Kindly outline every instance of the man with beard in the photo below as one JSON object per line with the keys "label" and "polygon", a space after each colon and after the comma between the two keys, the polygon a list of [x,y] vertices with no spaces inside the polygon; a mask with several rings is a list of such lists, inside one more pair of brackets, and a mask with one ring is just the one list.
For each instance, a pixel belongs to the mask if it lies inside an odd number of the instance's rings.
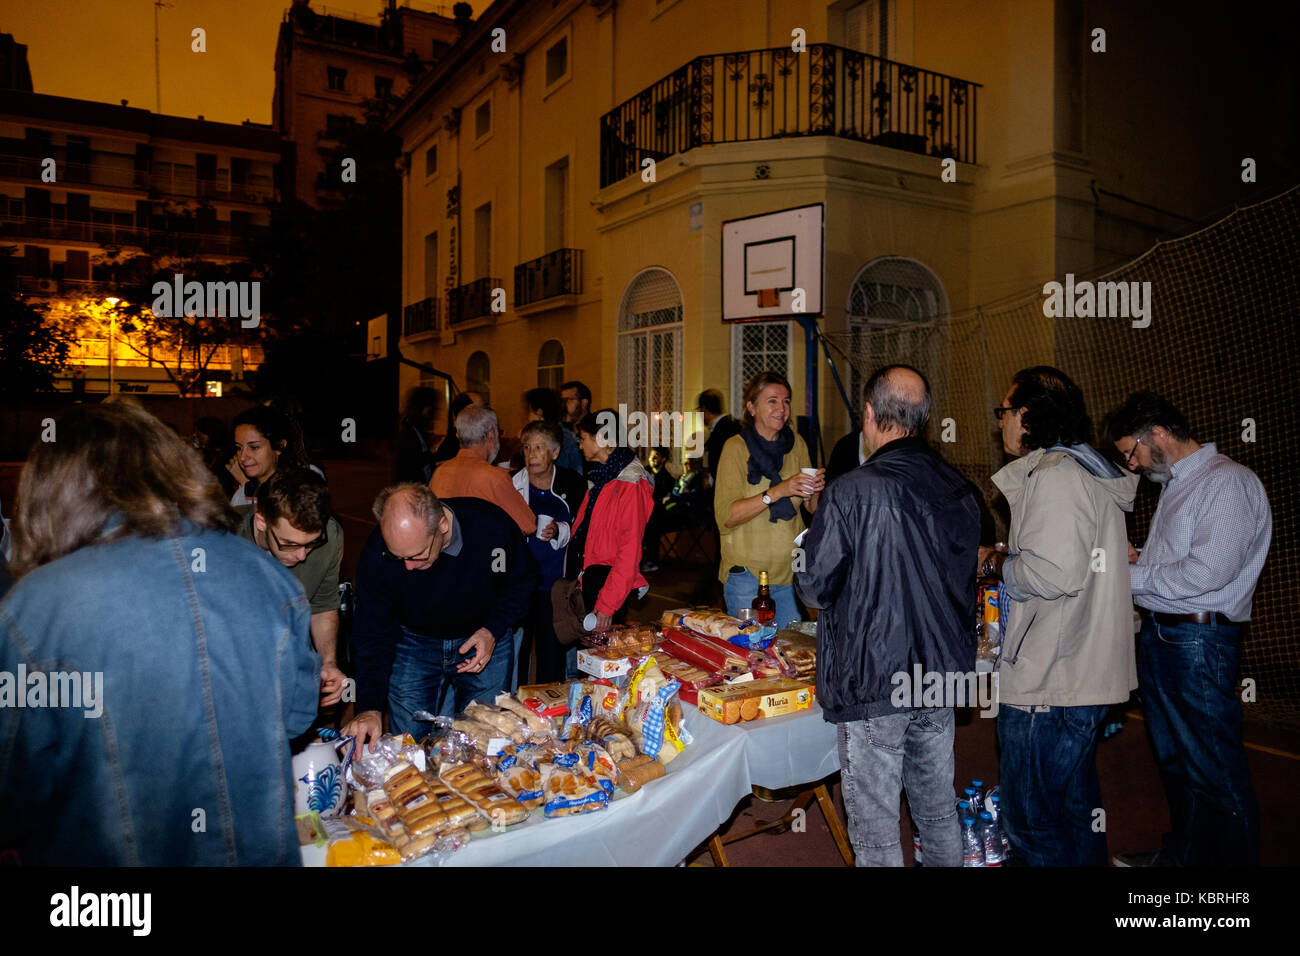
{"label": "man with beard", "polygon": [[1242,708],[1237,683],[1243,639],[1251,614],[1253,593],[1271,542],[1271,511],[1263,485],[1252,471],[1218,452],[1215,444],[1193,441],[1185,416],[1166,399],[1149,391],[1131,395],[1109,419],[1108,433],[1127,466],[1163,487],[1142,553],[1129,546],[1132,594],[1144,617],[1138,649],[1139,684],[1150,736],[1169,800],[1172,831],[1160,852],[1118,857],[1115,863],[1127,866],[1192,865],[1251,865],[1258,862],[1259,818],[1241,737]]}

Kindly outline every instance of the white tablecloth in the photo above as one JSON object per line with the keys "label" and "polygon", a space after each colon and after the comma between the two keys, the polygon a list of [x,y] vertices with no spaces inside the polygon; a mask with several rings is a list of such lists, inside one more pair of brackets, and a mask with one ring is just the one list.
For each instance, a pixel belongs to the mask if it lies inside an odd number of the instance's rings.
{"label": "white tablecloth", "polygon": [[[669,766],[667,774],[634,794],[621,796],[602,811],[548,821],[538,809],[528,820],[501,833],[484,831],[446,861],[445,866],[674,866],[729,818],[737,803],[756,786],[777,789],[817,781],[839,769],[833,725],[825,723],[818,707],[809,712],[726,727],[687,707],[683,719],[695,742]],[[303,863],[309,866],[324,866],[325,849],[311,846],[302,848]]]}
{"label": "white tablecloth", "polygon": [[750,785],[775,790],[819,781],[839,770],[836,726],[825,721],[820,706],[815,703],[811,711],[733,725],[727,729],[744,740]]}

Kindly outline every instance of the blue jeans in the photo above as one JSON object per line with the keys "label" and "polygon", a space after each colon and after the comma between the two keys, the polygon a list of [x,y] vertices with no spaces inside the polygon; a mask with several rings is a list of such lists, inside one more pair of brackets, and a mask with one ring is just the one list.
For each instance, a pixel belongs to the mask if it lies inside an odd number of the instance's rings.
{"label": "blue jeans", "polygon": [[1160,624],[1149,618],[1143,622],[1138,649],[1138,670],[1140,690],[1150,738],[1169,802],[1172,832],[1165,836],[1165,851],[1174,860],[1185,865],[1257,865],[1259,848],[1259,815],[1241,736],[1242,706],[1237,679],[1241,655],[1240,626],[1188,623]]}
{"label": "blue jeans", "polygon": [[521,626],[510,630],[502,641],[511,647],[510,676],[507,682],[509,691],[513,693],[518,690],[521,676],[528,676],[522,673],[527,666],[527,662],[521,660],[524,640],[525,629]]}
{"label": "blue jeans", "polygon": [[961,866],[963,859],[954,787],[954,709],[944,708],[912,711],[839,724],[837,728],[844,803],[848,817],[848,828],[858,866],[901,866],[899,787],[905,789],[909,808],[919,830],[926,867]]}
{"label": "blue jeans", "polygon": [[[482,672],[457,673],[456,666],[471,655],[458,652],[465,639],[447,639],[423,635],[402,628],[402,636],[396,648],[389,687],[390,732],[396,734],[409,732],[418,740],[429,733],[431,725],[413,718],[414,711],[425,710],[442,715],[458,713],[471,701],[491,703],[497,694],[508,688],[514,647],[512,633],[496,641],[490,660]],[[453,699],[450,707],[445,700],[449,691]]]}
{"label": "blue jeans", "polygon": [[1004,828],[1015,853],[1029,866],[1104,866],[1108,863],[1103,818],[1094,813],[1103,807],[1095,759],[1100,727],[1110,709],[1109,705],[1035,708],[1033,713],[1002,703],[997,719],[1000,754],[1000,793]]}
{"label": "blue jeans", "polygon": [[[749,608],[758,593],[759,583],[755,575],[747,569],[743,572],[730,572],[723,588],[727,612],[736,617],[741,608]],[[774,623],[779,627],[784,627],[790,622],[802,619],[795,602],[794,585],[770,586],[770,592],[776,604],[776,615]]]}

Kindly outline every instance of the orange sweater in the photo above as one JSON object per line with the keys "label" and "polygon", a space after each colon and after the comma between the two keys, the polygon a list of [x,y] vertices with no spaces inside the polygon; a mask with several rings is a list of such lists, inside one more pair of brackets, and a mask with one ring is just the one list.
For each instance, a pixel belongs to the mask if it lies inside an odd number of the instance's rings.
{"label": "orange sweater", "polygon": [[463,449],[453,458],[437,466],[429,487],[439,498],[470,497],[486,500],[500,507],[510,515],[525,535],[533,535],[537,529],[536,517],[514,487],[507,470],[488,463],[471,449]]}

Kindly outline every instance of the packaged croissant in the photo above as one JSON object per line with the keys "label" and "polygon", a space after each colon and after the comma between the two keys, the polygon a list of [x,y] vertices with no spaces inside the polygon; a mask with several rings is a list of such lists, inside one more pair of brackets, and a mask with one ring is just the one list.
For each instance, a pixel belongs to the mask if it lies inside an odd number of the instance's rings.
{"label": "packaged croissant", "polygon": [[557,763],[547,764],[542,786],[545,796],[544,815],[550,818],[603,810],[608,804],[610,795],[593,780],[575,766],[566,767]]}
{"label": "packaged croissant", "polygon": [[528,809],[532,809],[544,803],[544,794],[542,790],[542,775],[526,754],[521,758],[518,753],[502,755],[497,768],[497,781],[500,787],[512,796]]}

